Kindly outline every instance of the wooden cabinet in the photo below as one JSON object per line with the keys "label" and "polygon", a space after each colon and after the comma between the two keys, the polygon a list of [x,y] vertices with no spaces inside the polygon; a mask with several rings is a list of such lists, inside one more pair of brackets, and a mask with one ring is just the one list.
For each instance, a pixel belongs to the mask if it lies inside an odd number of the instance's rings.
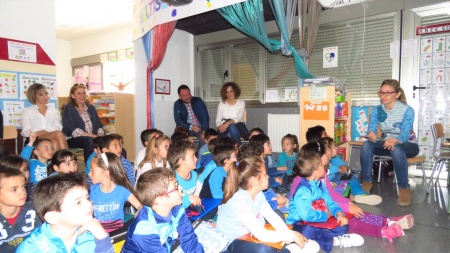
{"label": "wooden cabinet", "polygon": [[111,93],[109,92],[90,92],[89,97],[90,103],[96,107],[97,112],[104,127],[106,134],[115,133],[120,134],[124,140],[124,148],[126,148],[128,160],[134,161],[136,153],[135,147],[136,147],[135,135],[134,98],[134,94],[118,92]]}
{"label": "wooden cabinet", "polygon": [[345,158],[348,158],[349,147],[348,142],[351,138],[351,96],[350,91],[344,94],[340,90],[336,90],[335,86],[318,86],[316,87],[304,87],[300,89],[300,146],[306,144],[306,133],[309,128],[319,125],[323,126],[330,137],[334,139],[337,146],[339,147],[346,148],[345,153],[346,153]]}

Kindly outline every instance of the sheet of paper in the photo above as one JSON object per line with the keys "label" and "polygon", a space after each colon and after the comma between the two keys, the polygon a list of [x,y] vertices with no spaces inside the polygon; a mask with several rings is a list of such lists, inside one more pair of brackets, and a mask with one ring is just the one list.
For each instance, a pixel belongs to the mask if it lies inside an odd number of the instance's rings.
{"label": "sheet of paper", "polygon": [[268,102],[280,102],[280,100],[278,90],[266,90],[266,96],[265,101]]}

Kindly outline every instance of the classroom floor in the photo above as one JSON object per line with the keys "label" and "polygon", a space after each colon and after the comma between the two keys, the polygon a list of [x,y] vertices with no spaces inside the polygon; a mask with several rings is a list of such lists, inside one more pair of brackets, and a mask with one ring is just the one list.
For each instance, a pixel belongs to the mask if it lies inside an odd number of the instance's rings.
{"label": "classroom floor", "polygon": [[341,249],[336,247],[333,248],[333,252],[342,252],[387,253],[399,253],[406,252],[410,253],[423,252],[429,253],[440,252],[449,252],[450,248],[450,214],[447,213],[448,197],[448,189],[445,181],[441,181],[439,186],[431,188],[429,196],[427,195],[421,178],[411,178],[417,185],[412,187],[412,199],[410,207],[399,207],[396,202],[397,198],[395,184],[392,183],[392,178],[382,178],[380,183],[375,182],[371,194],[378,194],[383,198],[383,202],[377,206],[360,205],[363,210],[370,213],[391,216],[400,216],[409,213],[413,214],[415,218],[415,224],[413,228],[405,231],[405,237],[396,238],[392,244],[386,239],[364,236],[365,242],[363,246],[359,247]]}

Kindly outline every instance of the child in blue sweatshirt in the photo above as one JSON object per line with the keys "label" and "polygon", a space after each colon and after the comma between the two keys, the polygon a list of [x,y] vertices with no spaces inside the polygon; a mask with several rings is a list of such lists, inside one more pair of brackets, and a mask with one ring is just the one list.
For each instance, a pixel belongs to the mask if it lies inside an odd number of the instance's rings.
{"label": "child in blue sweatshirt", "polygon": [[34,184],[36,184],[41,180],[47,178],[47,165],[48,161],[52,158],[54,152],[54,148],[52,143],[50,139],[42,138],[36,139],[37,137],[36,133],[30,132],[29,138],[29,142],[24,148],[21,153],[21,155],[24,159],[29,160],[29,166],[30,176],[29,181]]}

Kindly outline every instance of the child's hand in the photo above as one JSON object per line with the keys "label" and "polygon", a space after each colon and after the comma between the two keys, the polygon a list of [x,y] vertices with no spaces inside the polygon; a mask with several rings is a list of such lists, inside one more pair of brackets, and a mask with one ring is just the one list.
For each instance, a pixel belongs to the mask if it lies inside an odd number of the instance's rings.
{"label": "child's hand", "polygon": [[278,209],[282,207],[286,204],[287,200],[288,199],[284,196],[286,195],[280,195],[282,196],[278,197],[277,201],[278,205],[277,207]]}
{"label": "child's hand", "polygon": [[340,212],[338,214],[337,222],[340,223],[340,226],[343,226],[348,224],[348,220],[345,216],[345,215]]}
{"label": "child's hand", "polygon": [[33,146],[34,143],[37,138],[38,137],[36,132],[34,132],[30,131],[29,136],[29,141],[28,145],[31,146]]}
{"label": "child's hand", "polygon": [[348,166],[343,165],[338,168],[340,169],[338,169],[340,174],[343,174],[347,172],[348,170]]}
{"label": "child's hand", "polygon": [[198,196],[191,194],[190,196],[189,194],[189,199],[192,205],[197,206],[198,206],[202,205],[201,200]]}
{"label": "child's hand", "polygon": [[355,204],[351,202],[349,204],[349,211],[350,213],[355,215],[358,218],[360,218],[364,216],[364,211],[359,207]]}
{"label": "child's hand", "polygon": [[275,182],[279,183],[281,185],[282,184],[282,180],[284,180],[280,177],[275,177],[274,180],[275,178]]}
{"label": "child's hand", "polygon": [[333,182],[330,182],[332,187],[335,188],[337,187],[337,184]]}
{"label": "child's hand", "polygon": [[109,235],[108,234],[104,229],[100,223],[97,219],[93,218],[93,219],[84,225],[80,227],[78,231],[78,235],[80,235],[87,231],[91,232],[94,237],[98,240],[100,240],[105,238]]}
{"label": "child's hand", "polygon": [[300,246],[300,248],[304,248],[305,242],[309,241],[308,240],[305,236],[300,233],[296,231],[293,231],[294,235],[294,242]]}
{"label": "child's hand", "polygon": [[277,170],[282,171],[287,171],[287,167],[285,166],[281,167],[277,167]]}

